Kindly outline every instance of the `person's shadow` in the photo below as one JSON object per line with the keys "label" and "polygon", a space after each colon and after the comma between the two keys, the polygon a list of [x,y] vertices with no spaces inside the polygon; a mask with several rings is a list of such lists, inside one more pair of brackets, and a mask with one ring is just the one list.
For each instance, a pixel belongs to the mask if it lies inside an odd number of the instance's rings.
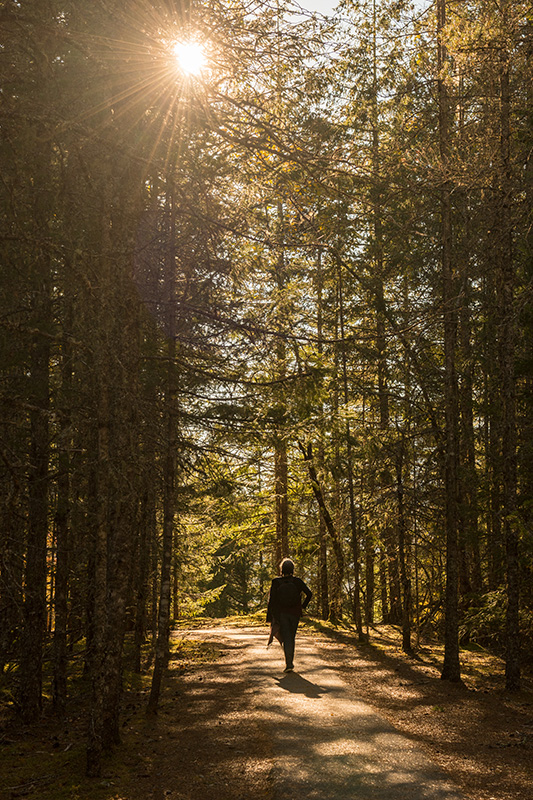
{"label": "person's shadow", "polygon": [[328,690],[311,682],[295,672],[285,674],[282,678],[276,678],[277,684],[283,689],[292,693],[302,694],[310,698],[319,699]]}

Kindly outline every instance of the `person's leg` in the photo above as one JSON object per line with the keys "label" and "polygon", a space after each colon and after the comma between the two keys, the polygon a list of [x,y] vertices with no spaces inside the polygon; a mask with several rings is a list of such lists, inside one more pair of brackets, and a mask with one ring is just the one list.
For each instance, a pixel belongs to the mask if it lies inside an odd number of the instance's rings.
{"label": "person's leg", "polygon": [[282,635],[286,666],[287,670],[293,668],[295,646],[295,638],[299,620],[297,616],[290,614],[282,613],[280,615],[280,626]]}

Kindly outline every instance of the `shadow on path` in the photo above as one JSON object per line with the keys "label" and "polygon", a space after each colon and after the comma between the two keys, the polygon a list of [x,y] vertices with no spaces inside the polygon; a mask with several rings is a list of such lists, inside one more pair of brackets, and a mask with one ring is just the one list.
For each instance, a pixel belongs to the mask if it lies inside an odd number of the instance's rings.
{"label": "shadow on path", "polygon": [[273,768],[271,775],[271,800],[461,800],[461,795],[423,751],[376,713],[341,680],[338,667],[331,669],[325,662],[311,637],[300,637],[297,646],[298,672],[281,674],[283,660],[279,650],[266,650],[262,630],[226,630],[213,635],[247,646],[240,651],[242,670],[248,673],[251,682],[250,699],[251,713],[263,731],[270,745]]}
{"label": "shadow on path", "polygon": [[314,699],[319,699],[329,690],[309,681],[297,673],[292,672],[280,678],[276,678],[277,684],[280,688],[292,693],[305,695],[306,697]]}

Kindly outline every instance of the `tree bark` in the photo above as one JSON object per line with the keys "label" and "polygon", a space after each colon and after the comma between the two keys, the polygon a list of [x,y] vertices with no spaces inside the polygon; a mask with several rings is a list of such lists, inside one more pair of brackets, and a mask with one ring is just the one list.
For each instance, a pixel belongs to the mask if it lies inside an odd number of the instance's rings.
{"label": "tree bark", "polygon": [[373,35],[372,50],[373,72],[372,107],[372,146],[373,180],[374,184],[372,200],[375,256],[376,322],[376,343],[378,358],[378,388],[380,429],[386,430],[389,423],[388,367],[387,366],[385,328],[383,275],[384,269],[383,242],[382,201],[381,193],[379,122],[377,59],[377,15],[376,0],[373,0]]}
{"label": "tree bark", "polygon": [[481,563],[479,520],[479,506],[478,493],[479,483],[476,465],[476,455],[473,405],[472,348],[471,350],[468,296],[465,291],[464,307],[461,316],[462,359],[464,365],[463,378],[460,391],[462,455],[464,474],[463,489],[464,493],[462,504],[463,511],[461,515],[462,522],[461,527],[466,531],[465,544],[471,559],[471,570],[469,576],[469,582],[473,592],[479,595],[483,590],[483,579]]}
{"label": "tree bark", "polygon": [[387,562],[388,592],[389,600],[389,607],[388,622],[393,625],[401,625],[403,616],[401,589],[401,582],[399,560],[399,554],[398,539],[391,524],[388,524],[383,532],[383,536],[385,543]]}
{"label": "tree bark", "polygon": [[42,711],[42,687],[43,647],[46,625],[49,465],[50,359],[51,350],[49,337],[52,325],[51,270],[50,256],[47,250],[49,234],[48,225],[50,210],[50,147],[45,129],[41,129],[35,133],[45,141],[44,147],[38,147],[35,154],[34,217],[38,244],[34,257],[31,279],[33,291],[33,324],[35,332],[31,336],[30,367],[31,383],[30,408],[30,445],[28,475],[28,530],[23,611],[24,625],[21,641],[19,699],[22,719],[27,722],[35,721]]}
{"label": "tree bark", "polygon": [[175,509],[176,441],[177,412],[176,407],[177,380],[176,369],[176,339],[177,331],[176,308],[176,213],[173,187],[169,186],[168,202],[169,223],[168,230],[167,280],[168,324],[167,367],[167,382],[165,403],[166,425],[166,446],[164,470],[163,505],[163,534],[157,633],[154,667],[147,709],[148,713],[155,713],[158,706],[163,676],[168,662],[171,592],[171,578]]}
{"label": "tree bark", "polygon": [[[28,498],[29,520],[25,575],[24,624],[20,664],[19,700],[22,717],[25,722],[33,722],[39,717],[42,709],[42,688],[43,644],[46,627],[46,602],[48,514],[49,456],[49,370],[50,346],[48,337],[39,331],[33,337],[31,367],[32,396],[30,418],[31,440],[28,482]],[[50,321],[50,301],[46,271],[49,267],[45,257],[43,283],[39,289],[39,301],[36,309],[38,327]]]}
{"label": "tree bark", "polygon": [[[137,589],[136,587],[135,606],[134,651],[134,671],[140,675],[142,668],[142,647],[145,641],[146,634],[148,587],[150,556],[150,542],[153,537],[153,522],[155,522],[155,498],[151,486],[146,486],[141,505]],[[150,480],[148,474],[145,478],[146,483]]]}
{"label": "tree bark", "polygon": [[335,570],[334,583],[332,587],[332,592],[331,605],[338,605],[340,603],[344,573],[344,556],[341,539],[326,504],[313,461],[312,444],[304,445],[301,441],[298,444],[307,467],[312,489],[317,502],[328,533],[331,539],[335,560]]}
{"label": "tree bark", "polygon": [[106,683],[105,669],[108,598],[108,563],[110,532],[111,488],[110,450],[111,442],[111,368],[108,336],[111,324],[109,306],[111,265],[110,220],[110,186],[106,186],[101,198],[100,249],[98,263],[99,283],[86,299],[92,310],[89,333],[95,333],[90,342],[89,357],[94,378],[93,437],[96,447],[96,467],[91,477],[93,484],[92,488],[91,549],[90,571],[88,577],[90,588],[90,603],[87,608],[91,635],[88,644],[88,666],[91,682],[91,702],[86,753],[86,773],[88,777],[97,777],[101,775],[104,740],[104,726]]}
{"label": "tree bark", "polygon": [[371,530],[367,529],[365,539],[365,582],[366,586],[365,609],[365,616],[366,626],[374,624],[375,581],[375,546],[374,537]]}
{"label": "tree bark", "polygon": [[382,622],[388,624],[390,621],[390,614],[388,598],[387,575],[387,559],[385,547],[382,544],[379,551],[379,570],[380,592],[382,618]]}
{"label": "tree bark", "polygon": [[439,124],[439,143],[441,166],[443,173],[441,193],[441,245],[444,333],[444,356],[445,442],[444,465],[445,478],[446,562],[445,622],[445,643],[444,660],[441,678],[456,682],[460,680],[458,617],[458,415],[458,397],[456,367],[457,316],[452,255],[452,231],[451,182],[448,175],[451,131],[451,111],[446,72],[448,60],[446,46],[444,42],[444,31],[446,24],[446,0],[437,0],[437,20]]}
{"label": "tree bark", "polygon": [[60,411],[60,426],[58,452],[57,500],[55,533],[56,545],[54,612],[54,668],[52,694],[54,708],[57,714],[64,715],[66,709],[67,693],[67,647],[68,601],[70,549],[70,483],[71,417],[69,402],[72,390],[72,347],[69,341],[71,333],[71,313],[68,314],[61,359],[62,393],[62,407]]}
{"label": "tree bark", "polygon": [[407,527],[405,513],[403,473],[403,465],[404,461],[403,452],[404,444],[400,442],[397,450],[396,457],[397,499],[397,513],[399,558],[400,576],[402,587],[402,649],[407,653],[412,653],[411,636],[411,583],[408,572],[407,553]]}
{"label": "tree bark", "polygon": [[96,512],[92,540],[92,556],[93,560],[92,579],[92,606],[90,611],[92,634],[91,651],[89,663],[92,690],[86,758],[86,772],[88,777],[100,777],[103,745],[105,682],[104,668],[107,600],[107,577],[109,490],[109,397],[106,377],[100,382],[97,407],[98,441],[98,455],[96,479]]}
{"label": "tree bark", "polygon": [[275,567],[278,568],[281,560],[289,555],[288,524],[288,476],[287,449],[285,441],[279,436],[277,436],[275,446],[275,508],[276,534]]}
{"label": "tree bark", "polygon": [[[354,619],[359,639],[364,640],[362,621],[360,576],[361,560],[359,534],[359,530],[355,502],[351,433],[349,420],[346,419],[346,451],[350,520],[350,530],[354,567]],[[344,322],[344,304],[342,274],[342,268],[339,262],[338,271],[339,319],[341,343],[341,357],[344,403],[346,408],[348,404],[348,385],[346,344]]]}
{"label": "tree bark", "polygon": [[[328,620],[330,613],[328,570],[327,530],[322,513],[319,514],[318,531],[319,548],[318,567],[318,600],[319,612],[322,619]],[[321,360],[323,355],[323,287],[322,254],[320,247],[317,253],[316,266],[317,318],[317,326],[318,352]],[[325,454],[323,440],[319,445],[318,458],[321,474],[324,470]],[[320,416],[324,415],[324,405],[321,401],[320,408]]]}
{"label": "tree bark", "polygon": [[501,226],[498,285],[499,305],[501,309],[500,326],[500,372],[502,380],[502,412],[503,523],[506,558],[507,590],[506,635],[506,689],[516,693],[521,687],[519,607],[520,600],[518,547],[519,539],[516,517],[517,499],[517,455],[515,357],[516,327],[514,301],[515,272],[512,248],[511,195],[512,191],[510,157],[510,103],[509,56],[504,50],[501,54],[500,83],[500,154],[501,164],[499,218]]}
{"label": "tree bark", "polygon": [[[320,615],[322,619],[327,620],[330,612],[329,603],[328,566],[327,541],[327,530],[323,514],[319,514],[318,533],[319,552],[318,563],[318,606]],[[321,471],[323,471],[324,457],[324,448],[321,442],[319,446],[318,460]]]}
{"label": "tree bark", "polygon": [[319,578],[319,609],[320,615],[323,620],[328,620],[330,613],[329,590],[328,559],[327,546],[327,529],[322,515],[320,515],[319,522],[319,566],[318,570]]}

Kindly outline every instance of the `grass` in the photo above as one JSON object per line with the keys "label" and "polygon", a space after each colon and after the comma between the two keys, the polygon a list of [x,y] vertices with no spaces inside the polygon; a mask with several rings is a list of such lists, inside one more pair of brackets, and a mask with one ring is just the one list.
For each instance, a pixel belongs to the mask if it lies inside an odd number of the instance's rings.
{"label": "grass", "polygon": [[189,630],[194,629],[214,627],[257,627],[266,625],[266,608],[249,614],[234,615],[221,618],[205,617],[199,616],[187,619],[179,619],[174,621],[174,629],[178,630],[183,629]]}
{"label": "grass", "polygon": [[189,665],[194,664],[200,664],[212,662],[218,660],[222,650],[216,645],[206,642],[197,642],[186,639],[173,636],[170,643],[170,662],[177,662],[174,666],[178,665],[184,668]]}

